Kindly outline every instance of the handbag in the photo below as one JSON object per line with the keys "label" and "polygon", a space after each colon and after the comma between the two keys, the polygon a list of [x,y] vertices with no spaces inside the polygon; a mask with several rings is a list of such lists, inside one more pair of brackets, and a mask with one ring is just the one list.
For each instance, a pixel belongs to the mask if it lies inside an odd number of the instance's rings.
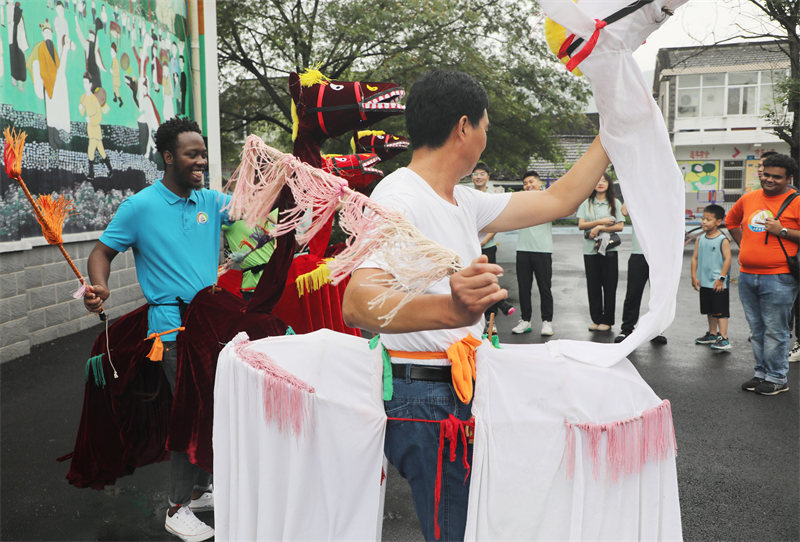
{"label": "handbag", "polygon": [[[609,241],[606,247],[606,251],[607,250],[618,247],[621,243],[621,237],[615,232],[603,232],[605,233],[609,233]],[[594,251],[598,252],[602,242],[602,240],[599,235],[595,241],[594,247]],[[590,205],[594,219],[594,220],[598,220],[596,211],[592,205],[590,199]],[[589,234],[591,230],[584,230],[584,239],[590,239]]]}
{"label": "handbag", "polygon": [[[800,281],[800,263],[798,260],[798,255],[791,257],[788,254],[783,244],[780,236],[776,236],[787,261],[787,263],[791,275],[795,281]],[[777,220],[792,201],[800,195],[796,190],[795,192],[787,197],[783,202],[775,218]],[[765,245],[767,242],[769,233],[766,234],[765,241]]]}

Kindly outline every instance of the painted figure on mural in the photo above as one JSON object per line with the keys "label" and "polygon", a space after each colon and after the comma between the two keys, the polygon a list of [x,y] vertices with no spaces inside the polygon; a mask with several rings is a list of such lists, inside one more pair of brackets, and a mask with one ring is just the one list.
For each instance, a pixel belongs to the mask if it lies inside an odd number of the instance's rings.
{"label": "painted figure on mural", "polygon": [[163,104],[162,111],[162,118],[169,119],[175,116],[174,98],[173,93],[173,88],[168,63],[168,59],[164,60],[162,74],[163,74],[162,87]]}
{"label": "painted figure on mural", "polygon": [[[63,45],[65,36],[69,37],[69,24],[65,15],[65,6],[63,0],[57,0],[55,8],[56,14],[53,22],[53,26],[55,38],[54,42],[59,56],[63,56],[64,52]],[[75,50],[75,44],[70,39],[70,50]]]}
{"label": "painted figure on mural", "polygon": [[25,57],[25,52],[29,48],[26,36],[22,10],[19,0],[8,7],[10,25],[8,25],[9,33],[9,66],[12,84],[22,93],[27,76]]}
{"label": "painted figure on mural", "polygon": [[[26,65],[31,74],[31,78],[34,90],[37,96],[45,101],[45,108],[49,142],[52,148],[60,148],[64,145],[58,130],[69,131],[68,93],[66,79],[66,55],[59,56],[53,41],[53,29],[47,19],[39,25],[42,33],[42,40],[34,45],[28,58]],[[71,43],[67,34],[62,37],[66,44],[67,52]]]}
{"label": "painted figure on mural", "polygon": [[186,105],[187,81],[187,77],[185,71],[185,63],[183,55],[179,56],[180,97],[180,115],[186,115]]}
{"label": "painted figure on mural", "polygon": [[111,43],[111,54],[112,62],[111,66],[112,82],[112,86],[114,95],[113,102],[119,104],[117,105],[122,108],[123,102],[120,92],[121,82],[121,69],[119,60],[117,54],[117,47],[116,43]]}
{"label": "painted figure on mural", "polygon": [[94,178],[94,166],[95,152],[99,153],[101,158],[108,170],[108,176],[110,177],[112,173],[112,169],[110,160],[106,154],[102,139],[102,132],[101,125],[103,114],[109,112],[109,107],[106,103],[102,103],[92,89],[92,82],[91,77],[88,73],[84,73],[83,83],[84,87],[84,93],[81,98],[79,109],[80,114],[86,117],[87,128],[88,146],[87,152],[89,163],[89,178]]}
{"label": "painted figure on mural", "polygon": [[89,75],[93,91],[102,87],[100,71],[106,71],[106,69],[99,51],[97,47],[96,34],[96,30],[93,28],[88,31],[88,37],[84,37],[76,14],[75,21],[75,27],[78,34],[79,41],[84,51],[86,67],[86,73]]}

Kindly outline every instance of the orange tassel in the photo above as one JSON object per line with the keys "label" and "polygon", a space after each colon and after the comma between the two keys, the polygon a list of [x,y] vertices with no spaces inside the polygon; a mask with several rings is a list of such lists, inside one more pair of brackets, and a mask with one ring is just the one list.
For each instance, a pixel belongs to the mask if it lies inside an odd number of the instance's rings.
{"label": "orange tassel", "polygon": [[63,243],[62,233],[63,229],[63,225],[66,218],[77,213],[73,201],[60,194],[56,199],[49,195],[41,195],[34,201],[39,210],[44,223],[40,222],[43,235],[49,244],[54,245],[59,245]]}
{"label": "orange tassel", "polygon": [[26,132],[18,132],[11,128],[7,127],[3,133],[5,137],[4,156],[4,161],[6,172],[9,177],[17,180],[21,180],[21,166],[24,143],[26,138]]}
{"label": "orange tassel", "polygon": [[153,340],[153,344],[149,352],[146,357],[155,362],[163,360],[163,356],[164,348],[161,336],[172,333],[173,332],[186,330],[182,325],[181,327],[161,332],[156,332],[152,333],[145,338],[145,340]]}

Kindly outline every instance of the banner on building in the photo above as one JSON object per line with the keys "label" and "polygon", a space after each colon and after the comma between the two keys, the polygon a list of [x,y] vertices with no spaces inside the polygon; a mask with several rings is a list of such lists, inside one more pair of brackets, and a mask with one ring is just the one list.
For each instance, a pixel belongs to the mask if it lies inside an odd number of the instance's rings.
{"label": "banner on building", "polygon": [[683,174],[686,192],[692,192],[714,190],[719,189],[719,160],[691,160],[689,161],[678,161],[678,164]]}

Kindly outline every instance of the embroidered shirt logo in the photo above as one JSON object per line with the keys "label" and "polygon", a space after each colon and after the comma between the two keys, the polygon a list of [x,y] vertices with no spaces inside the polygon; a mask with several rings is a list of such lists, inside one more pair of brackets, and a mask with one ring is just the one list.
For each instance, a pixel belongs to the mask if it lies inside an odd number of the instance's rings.
{"label": "embroidered shirt logo", "polygon": [[208,219],[208,217],[207,213],[203,212],[198,212],[197,217],[197,223],[199,224],[203,224],[207,223]]}
{"label": "embroidered shirt logo", "polygon": [[773,217],[772,212],[766,209],[761,210],[757,211],[751,215],[748,221],[748,226],[751,231],[756,233],[760,233],[765,231],[765,219]]}

